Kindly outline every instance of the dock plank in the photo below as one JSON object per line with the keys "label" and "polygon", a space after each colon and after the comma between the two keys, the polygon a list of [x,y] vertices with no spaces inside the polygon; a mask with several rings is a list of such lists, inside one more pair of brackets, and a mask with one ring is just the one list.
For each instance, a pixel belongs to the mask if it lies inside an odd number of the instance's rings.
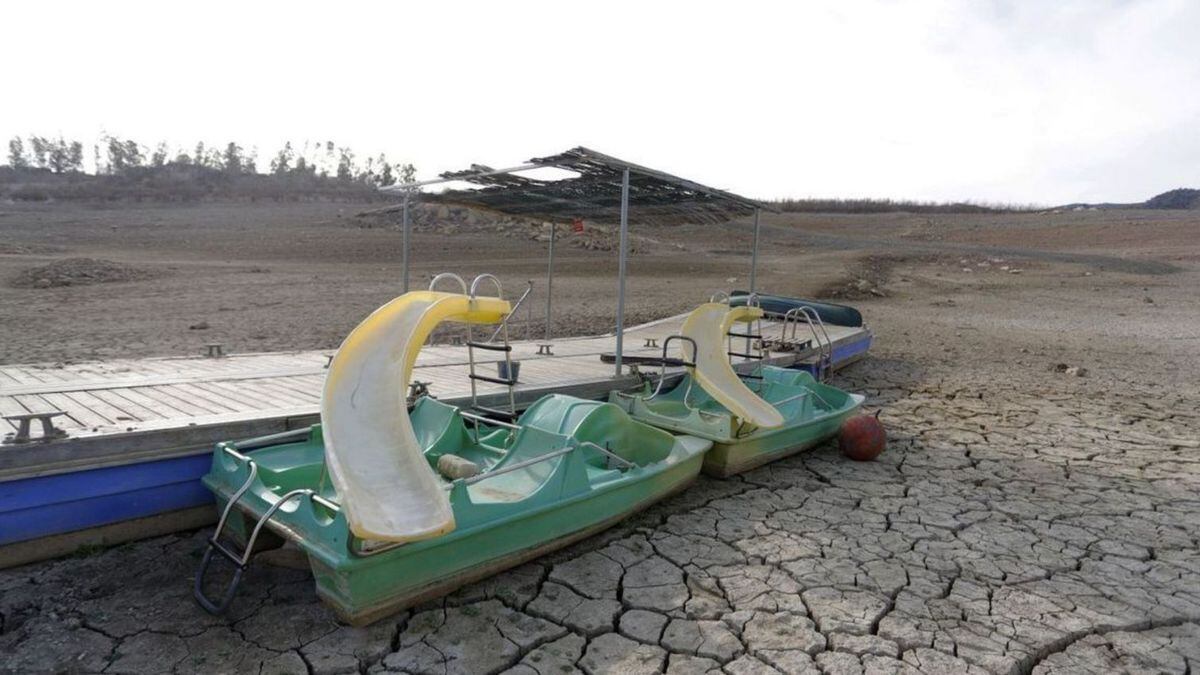
{"label": "dock plank", "polygon": [[165,416],[154,410],[136,402],[130,398],[121,395],[122,390],[107,390],[89,392],[94,396],[123,412],[125,416],[130,416],[136,421],[141,422],[158,419],[165,419]]}
{"label": "dock plank", "polygon": [[204,410],[187,405],[152,387],[144,388],[119,388],[108,390],[112,394],[128,399],[134,403],[152,411],[163,419],[177,419],[186,418],[203,412]]}

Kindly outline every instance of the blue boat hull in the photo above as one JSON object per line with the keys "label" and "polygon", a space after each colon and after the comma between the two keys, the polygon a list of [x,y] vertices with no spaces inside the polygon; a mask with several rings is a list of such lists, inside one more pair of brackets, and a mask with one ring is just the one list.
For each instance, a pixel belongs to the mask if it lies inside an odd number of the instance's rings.
{"label": "blue boat hull", "polygon": [[212,496],[199,481],[211,466],[210,452],[202,452],[195,455],[19,479],[0,483],[0,546],[184,509],[212,504]]}
{"label": "blue boat hull", "polygon": [[[834,346],[832,358],[832,368],[836,370],[865,356],[869,350],[872,342],[872,333],[866,332],[853,341],[841,343]],[[789,366],[789,368],[808,372],[816,377],[818,376],[816,363],[798,363]]]}

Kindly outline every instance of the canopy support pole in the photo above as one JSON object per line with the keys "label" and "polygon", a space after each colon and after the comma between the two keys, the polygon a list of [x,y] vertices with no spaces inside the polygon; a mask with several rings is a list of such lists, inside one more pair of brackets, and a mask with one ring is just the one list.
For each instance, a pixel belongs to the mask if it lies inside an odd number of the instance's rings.
{"label": "canopy support pole", "polygon": [[619,275],[615,362],[615,377],[620,377],[622,372],[624,314],[628,237],[628,212],[629,202],[630,172],[627,167],[623,172],[621,194],[619,252]]}
{"label": "canopy support pole", "polygon": [[754,212],[753,229],[753,237],[752,256],[749,286],[749,292],[753,293],[757,290],[756,283],[760,227],[760,209],[756,208]]}
{"label": "canopy support pole", "polygon": [[408,293],[410,289],[410,221],[409,204],[411,191],[406,190],[404,194],[403,205],[403,214],[402,218],[403,226],[403,252],[402,256],[403,262],[403,289],[404,293]]}
{"label": "canopy support pole", "polygon": [[552,221],[551,226],[548,253],[547,293],[546,304],[545,341],[550,342],[552,334],[552,289],[554,269],[554,250],[557,227]]}

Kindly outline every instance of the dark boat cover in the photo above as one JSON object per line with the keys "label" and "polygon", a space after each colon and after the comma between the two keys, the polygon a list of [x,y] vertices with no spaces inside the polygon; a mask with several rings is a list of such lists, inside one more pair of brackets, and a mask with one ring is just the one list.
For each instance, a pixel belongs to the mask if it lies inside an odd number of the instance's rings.
{"label": "dark boat cover", "polygon": [[[782,315],[792,309],[804,306],[812,308],[825,324],[849,327],[861,327],[863,323],[862,314],[856,309],[849,306],[822,302],[806,299],[771,295],[759,293],[758,298],[760,306],[768,314]],[[749,293],[743,290],[734,290],[731,295],[730,302],[731,306],[740,306],[746,304]]]}

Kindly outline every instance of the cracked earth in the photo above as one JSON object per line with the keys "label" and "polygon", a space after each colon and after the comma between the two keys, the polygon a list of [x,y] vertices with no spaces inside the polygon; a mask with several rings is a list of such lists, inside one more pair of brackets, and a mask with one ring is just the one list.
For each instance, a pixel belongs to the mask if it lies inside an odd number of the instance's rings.
{"label": "cracked earth", "polygon": [[[1195,356],[1168,337],[1136,343],[1097,331],[1073,345],[1054,347],[1045,333],[1029,337],[1027,325],[997,323],[994,308],[932,325],[917,307],[895,300],[865,308],[881,337],[873,357],[838,374],[834,384],[864,393],[891,433],[889,450],[873,463],[850,463],[832,444],[728,480],[700,479],[691,489],[594,538],[362,629],[341,626],[316,597],[307,571],[259,563],[251,567],[229,617],[209,617],[191,601],[191,578],[206,532],[187,533],[129,544],[95,554],[0,571],[0,671],[347,673],[363,672],[560,674],[581,673],[957,673],[1196,672],[1200,662],[1200,461],[1200,403]],[[1091,373],[1081,378],[1054,370],[1066,354]],[[1101,326],[1103,310],[1060,308],[1092,313],[1091,323]],[[970,306],[970,293],[958,291],[956,306]]]}

